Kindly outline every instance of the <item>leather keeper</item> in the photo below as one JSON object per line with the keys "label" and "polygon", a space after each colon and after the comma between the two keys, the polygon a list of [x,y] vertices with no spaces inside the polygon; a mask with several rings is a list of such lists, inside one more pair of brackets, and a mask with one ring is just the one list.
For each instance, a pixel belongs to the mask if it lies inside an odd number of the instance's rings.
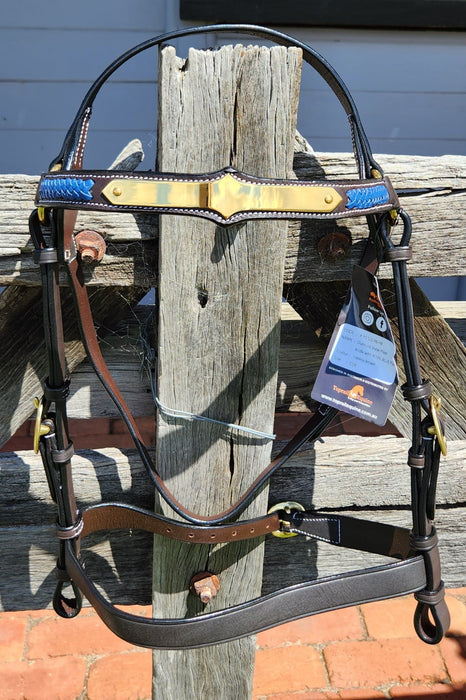
{"label": "leather keeper", "polygon": [[422,384],[418,385],[411,385],[405,384],[401,387],[404,399],[408,401],[415,401],[427,398],[429,398],[432,392],[431,386],[429,380],[423,380]]}
{"label": "leather keeper", "polygon": [[43,265],[44,264],[52,264],[58,262],[58,257],[56,248],[45,248],[43,249],[37,249],[33,251],[33,260],[35,264]]}
{"label": "leather keeper", "polygon": [[407,462],[408,466],[414,468],[418,468],[422,469],[425,465],[425,456],[422,454],[415,453],[411,447],[408,453],[408,458]]}
{"label": "leather keeper", "polygon": [[394,262],[407,261],[412,259],[412,250],[411,246],[396,246],[392,248],[385,251],[384,256],[384,260],[387,262]]}
{"label": "leather keeper", "polygon": [[420,603],[428,605],[438,605],[445,597],[445,591],[444,582],[441,580],[440,585],[437,589],[433,591],[425,590],[419,591],[414,594],[415,599]]}
{"label": "leather keeper", "polygon": [[71,441],[67,448],[60,450],[52,450],[51,454],[54,464],[64,464],[70,461],[74,453],[74,447]]}
{"label": "leather keeper", "polygon": [[64,384],[59,387],[51,387],[48,383],[48,378],[44,383],[43,387],[44,395],[47,401],[51,403],[55,403],[57,401],[65,401],[69,395],[70,387],[70,381],[66,380]]}
{"label": "leather keeper", "polygon": [[425,537],[417,536],[410,532],[410,546],[415,550],[419,552],[428,552],[435,548],[438,543],[438,539],[437,534],[435,528],[433,528],[431,534]]}
{"label": "leather keeper", "polygon": [[67,540],[74,539],[80,536],[83,529],[84,525],[82,518],[79,518],[79,520],[71,526],[67,527],[62,527],[57,523],[56,527],[58,539],[63,540]]}

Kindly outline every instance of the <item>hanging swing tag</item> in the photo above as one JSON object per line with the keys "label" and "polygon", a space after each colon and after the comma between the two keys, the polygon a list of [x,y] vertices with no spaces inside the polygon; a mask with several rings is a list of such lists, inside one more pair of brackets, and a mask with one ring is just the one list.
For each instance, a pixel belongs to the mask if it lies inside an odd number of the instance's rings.
{"label": "hanging swing tag", "polygon": [[396,362],[396,348],[381,297],[376,277],[360,266],[354,266],[349,296],[340,314],[312,391],[312,398],[330,406],[379,425],[385,424],[395,394],[398,381]]}

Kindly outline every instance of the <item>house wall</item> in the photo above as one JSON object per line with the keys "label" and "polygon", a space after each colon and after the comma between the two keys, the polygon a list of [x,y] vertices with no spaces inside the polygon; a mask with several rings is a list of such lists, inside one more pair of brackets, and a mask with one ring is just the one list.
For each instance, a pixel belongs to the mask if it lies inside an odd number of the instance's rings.
{"label": "house wall", "polygon": [[[152,36],[182,26],[176,0],[134,0],[125,3],[120,0],[81,0],[80,4],[53,0],[39,3],[35,0],[19,0],[3,4],[0,25],[0,172],[40,173],[58,152],[67,128],[90,83],[109,62],[127,48]],[[407,31],[293,28],[289,26],[285,31],[306,41],[326,57],[342,76],[353,95],[375,152],[423,155],[466,154],[466,56],[465,33],[459,32]],[[146,167],[154,167],[155,152],[157,54],[151,51],[135,59],[114,76],[96,103],[88,145],[86,167],[106,167],[121,148],[133,137],[141,138],[146,154]],[[317,151],[347,151],[351,148],[345,115],[335,98],[312,69],[304,71],[298,127]],[[185,39],[178,44],[179,52],[185,52],[190,44],[205,47],[225,41],[225,37],[210,36]],[[461,294],[461,281],[453,279],[441,283],[449,299]]]}

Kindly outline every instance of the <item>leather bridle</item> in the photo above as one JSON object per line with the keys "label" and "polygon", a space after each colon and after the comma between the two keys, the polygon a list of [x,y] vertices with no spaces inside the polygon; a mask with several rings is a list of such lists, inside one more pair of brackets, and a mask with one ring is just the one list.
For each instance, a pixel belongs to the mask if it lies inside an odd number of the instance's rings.
{"label": "leather bridle", "polygon": [[[60,543],[54,608],[60,616],[73,617],[79,612],[83,593],[109,627],[118,635],[136,645],[160,648],[190,648],[231,640],[287,621],[323,611],[414,592],[418,603],[415,615],[416,633],[427,643],[438,643],[448,628],[449,620],[441,578],[436,532],[433,526],[435,493],[443,434],[429,382],[421,377],[416,354],[413,318],[406,263],[411,258],[409,216],[400,208],[395,191],[374,159],[353,99],[335,70],[310,47],[280,32],[250,25],[216,25],[179,30],[144,42],[123,54],[102,73],[87,93],[66,136],[61,151],[41,180],[30,225],[36,263],[40,266],[44,295],[44,326],[49,368],[42,401],[38,402],[36,437],[52,496],[58,507],[57,532]],[[369,235],[361,265],[375,274],[380,261],[389,261],[393,269],[402,354],[406,375],[403,396],[412,405],[412,442],[407,461],[411,469],[413,526],[411,530],[334,514],[280,509],[253,520],[236,520],[269,478],[307,441],[315,441],[335,417],[337,409],[322,404],[234,505],[223,512],[209,517],[190,512],[171,494],[154,465],[134,419],[104,361],[98,343],[73,232],[77,209],[167,213],[203,216],[224,224],[247,218],[332,218],[366,215]],[[360,180],[337,182],[307,182],[258,179],[227,168],[222,172],[195,176],[163,173],[88,171],[81,170],[89,120],[96,94],[117,68],[142,51],[180,37],[213,31],[243,33],[302,49],[304,60],[322,76],[337,96],[349,119]],[[335,545],[381,554],[396,560],[384,565],[299,584],[242,604],[191,619],[156,619],[139,617],[119,610],[104,598],[86,573],[80,553],[81,539],[95,532],[122,528],[138,529],[185,542],[215,544],[248,539],[279,531],[322,539]],[[123,503],[103,503],[78,511],[74,495],[71,465],[73,446],[69,435],[66,407],[70,381],[66,371],[58,275],[60,267],[66,268],[84,346],[93,368],[123,417],[148,475],[163,499],[175,510],[181,521]],[[260,197],[231,212],[224,209],[214,188],[221,188],[226,202],[239,181]],[[284,203],[271,210],[267,196],[268,188],[275,188]],[[174,193],[174,201],[167,205],[156,193],[168,183]],[[404,229],[399,245],[394,244],[389,235],[396,222]],[[67,598],[63,590],[71,583],[75,598]],[[186,184],[193,199],[183,200],[184,194]],[[311,191],[317,203],[306,204]]]}

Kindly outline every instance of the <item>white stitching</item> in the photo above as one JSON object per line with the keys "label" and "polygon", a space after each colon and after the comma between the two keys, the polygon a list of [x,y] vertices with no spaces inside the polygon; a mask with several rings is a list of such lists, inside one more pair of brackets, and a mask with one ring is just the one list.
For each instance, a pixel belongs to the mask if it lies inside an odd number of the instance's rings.
{"label": "white stitching", "polygon": [[378,180],[374,182],[369,179],[357,180],[335,181],[313,181],[291,180],[283,182],[272,179],[259,180],[243,178],[237,172],[222,171],[214,177],[209,176],[197,177],[192,176],[185,178],[160,174],[146,175],[137,173],[127,174],[122,174],[117,171],[112,172],[108,174],[102,173],[95,173],[88,171],[75,172],[71,170],[59,173],[48,173],[43,177],[49,177],[53,179],[61,179],[72,176],[79,178],[95,178],[109,180],[119,180],[123,179],[136,180],[144,180],[156,182],[181,182],[204,183],[215,182],[222,179],[228,174],[240,182],[248,184],[267,185],[282,187],[299,187],[303,186],[308,187],[323,187],[340,188],[346,190],[351,188],[358,189],[365,187],[374,187],[385,183],[385,178]]}
{"label": "white stitching", "polygon": [[82,161],[84,154],[85,144],[87,139],[87,135],[89,128],[91,112],[89,107],[87,113],[85,116],[77,146],[75,155],[72,161],[80,165]]}
{"label": "white stitching", "polygon": [[[226,219],[210,209],[150,206],[139,206],[112,204],[106,204],[102,202],[95,202],[83,203],[77,200],[68,200],[65,204],[78,206],[85,209],[104,208],[116,210],[144,211],[156,213],[191,213],[200,217],[202,216],[222,224],[255,219],[266,218],[330,219],[363,216],[380,211],[386,211],[393,208],[393,202],[383,203],[364,210],[355,209],[336,212],[313,212],[285,211],[281,212],[267,211],[255,211],[239,212]],[[174,176],[159,175],[155,176],[139,174],[109,174],[87,172],[77,173],[76,177],[87,177],[108,180],[122,179],[132,180],[136,179],[155,182],[183,182],[187,180]],[[357,189],[383,184],[386,180],[382,179],[373,184],[366,181],[348,181],[344,184],[336,182],[292,181],[285,183],[272,183],[277,186],[335,187],[346,190],[351,187]],[[214,177],[191,178],[187,181],[197,183],[216,182],[226,176],[224,170]],[[236,172],[232,173],[227,172],[240,182],[251,184],[255,182],[241,177]],[[70,176],[70,171],[51,175],[52,179],[62,179]],[[42,201],[59,202],[64,200],[42,200]]]}
{"label": "white stitching", "polygon": [[311,518],[306,516],[302,516],[298,511],[297,515],[301,518],[302,521],[309,522],[336,522],[338,525],[338,535],[336,540],[313,534],[299,529],[295,527],[292,528],[292,531],[305,536],[324,541],[337,545],[341,543],[341,522],[339,518]]}

